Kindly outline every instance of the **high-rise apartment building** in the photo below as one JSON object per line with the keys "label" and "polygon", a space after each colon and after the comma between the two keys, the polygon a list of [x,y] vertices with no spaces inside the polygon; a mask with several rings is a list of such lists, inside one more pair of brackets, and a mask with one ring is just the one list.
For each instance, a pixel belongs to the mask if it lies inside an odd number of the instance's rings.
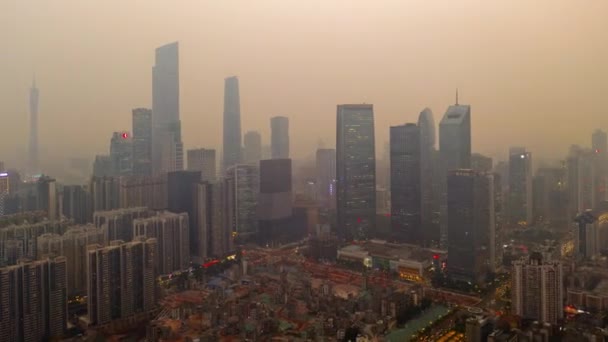
{"label": "high-rise apartment building", "polygon": [[213,149],[199,149],[192,149],[187,151],[187,171],[200,171],[201,173],[202,181],[212,182],[216,182],[216,172],[217,168],[216,161],[216,151]]}
{"label": "high-rise apartment building", "polygon": [[37,237],[46,233],[64,234],[71,222],[66,220],[58,221],[43,220],[36,223],[29,223],[25,222],[20,224],[10,225],[0,229],[0,259],[7,265],[15,264],[19,258],[37,259],[38,255],[36,250],[37,244]]}
{"label": "high-rise apartment building", "polygon": [[495,262],[492,258],[495,240],[494,194],[493,190],[494,182],[492,175],[481,174],[469,169],[450,170],[447,177],[448,245],[448,273],[451,278],[456,280],[478,284],[483,284],[488,273],[494,269]]}
{"label": "high-rise apartment building", "polygon": [[87,269],[86,260],[87,246],[95,244],[104,245],[108,243],[105,240],[104,231],[100,228],[90,225],[70,227],[64,234],[47,233],[42,235],[37,238],[37,258],[41,258],[61,256],[65,257],[67,261],[67,287],[69,295],[86,295],[87,285]]}
{"label": "high-rise apartment building", "polygon": [[91,178],[89,186],[89,191],[92,197],[92,204],[93,212],[98,211],[103,211],[116,209],[120,207],[120,191],[121,179],[118,177],[97,177],[95,176]]}
{"label": "high-rise apartment building", "polygon": [[155,263],[158,274],[169,274],[175,271],[184,270],[188,268],[190,260],[189,233],[188,213],[177,214],[169,212],[161,212],[154,216],[133,220],[133,237],[143,236],[156,239],[158,245]]}
{"label": "high-rise apartment building", "polygon": [[142,176],[152,176],[152,110],[145,108],[137,108],[132,110],[132,129],[133,133],[132,138],[132,147],[133,175]]}
{"label": "high-rise apartment building", "polygon": [[562,264],[558,261],[544,261],[540,253],[533,253],[529,258],[523,258],[513,263],[513,268],[511,274],[512,281],[511,285],[512,305],[511,303],[512,313],[526,319],[536,320],[542,323],[556,324],[559,320],[563,318],[563,301],[564,297]]}
{"label": "high-rise apartment building", "polygon": [[223,163],[222,172],[235,165],[241,163],[241,152],[242,147],[241,124],[239,82],[237,76],[225,78],[224,97],[223,130]]}
{"label": "high-rise apartment building", "polygon": [[226,226],[229,227],[231,234],[241,241],[247,241],[255,236],[258,230],[258,222],[257,211],[260,183],[259,170],[258,166],[244,164],[240,164],[230,167],[226,172],[225,178],[226,204]]}
{"label": "high-rise apartment building", "polygon": [[436,184],[438,180],[436,176],[439,170],[436,160],[438,153],[436,149],[436,127],[432,112],[429,108],[425,108],[419,115],[418,120],[418,125],[420,132],[420,190],[421,208],[420,212],[422,229],[425,231],[425,242],[429,245],[438,245],[440,241],[438,215],[439,217],[439,197],[437,191],[438,185]]}
{"label": "high-rise apartment building", "polygon": [[324,207],[332,209],[335,209],[336,203],[336,149],[331,149],[319,148],[316,152],[316,162],[315,171],[316,177],[317,197],[320,204]]}
{"label": "high-rise apartment building", "polygon": [[93,221],[95,226],[103,230],[104,237],[104,241],[106,244],[114,240],[131,241],[134,237],[132,232],[133,221],[136,219],[151,217],[154,213],[145,207],[135,207],[133,208],[127,208],[105,211],[96,211],[93,215]]}
{"label": "high-rise apartment building", "polygon": [[415,124],[409,123],[404,125],[390,127],[390,168],[391,220],[392,232],[398,240],[410,243],[422,244],[425,238],[421,223],[421,167],[420,128]]}
{"label": "high-rise apartment building", "polygon": [[112,167],[112,176],[126,176],[132,174],[133,164],[133,143],[130,133],[122,131],[124,132],[114,132],[111,139],[110,146],[110,156]]}
{"label": "high-rise apartment building", "polygon": [[346,104],[337,106],[336,172],[337,176],[336,186],[337,196],[337,223],[339,235],[348,240],[368,238],[375,233],[376,208],[376,171],[374,123],[373,104]]}
{"label": "high-rise apartment building", "polygon": [[34,261],[6,267],[0,269],[0,325],[0,335],[4,341],[43,341],[60,340],[63,336],[67,329],[68,314],[67,305],[67,290],[66,257],[58,257],[58,258]]}
{"label": "high-rise apartment building", "polygon": [[252,164],[257,165],[262,158],[262,141],[260,133],[256,131],[247,131],[244,136],[244,157],[243,162],[247,164]]}
{"label": "high-rise apartment building", "polygon": [[263,244],[264,243],[284,242],[289,240],[290,230],[290,222],[293,213],[292,182],[292,164],[291,159],[272,159],[260,161],[260,191],[258,199],[258,214],[259,224],[258,241]]}
{"label": "high-rise apartment building", "polygon": [[92,218],[92,196],[87,190],[85,186],[79,185],[66,185],[61,189],[62,215],[67,218],[73,219],[75,224],[82,224],[91,222]]}
{"label": "high-rise apartment building", "polygon": [[488,157],[478,153],[473,153],[471,156],[471,169],[472,169],[479,172],[484,172],[488,173],[493,171],[493,159],[490,157]]}
{"label": "high-rise apartment building", "polygon": [[525,224],[530,225],[533,221],[533,202],[532,198],[533,194],[532,183],[532,154],[521,148],[510,149],[509,166],[509,216],[511,224]]}
{"label": "high-rise apartment building", "polygon": [[273,159],[284,159],[289,158],[289,151],[290,147],[289,138],[289,118],[282,116],[277,116],[272,118],[271,119],[271,151]]}
{"label": "high-rise apartment building", "polygon": [[167,179],[167,174],[160,174],[151,176],[142,176],[122,177],[119,186],[119,206],[123,208],[140,207],[147,207],[153,210],[163,210],[168,208]]}
{"label": "high-rise apartment building", "polygon": [[157,239],[138,239],[134,241],[126,243],[117,240],[107,247],[91,247],[87,253],[87,307],[89,324],[95,326],[109,323],[114,320],[127,318],[135,314],[148,312],[155,307],[155,287],[156,279],[155,264],[157,260]]}
{"label": "high-rise apartment building", "polygon": [[183,170],[183,145],[181,135],[179,89],[179,60],[178,43],[174,42],[157,48],[155,52],[155,64],[152,70],[153,77],[152,112],[152,158],[153,170],[155,174],[166,172]]}
{"label": "high-rise apartment building", "polygon": [[105,177],[113,175],[113,169],[111,157],[108,155],[96,155],[95,160],[93,164],[93,177]]}
{"label": "high-rise apartment building", "polygon": [[30,90],[29,105],[30,113],[30,128],[29,135],[28,158],[28,170],[31,175],[39,174],[40,170],[39,163],[39,152],[38,129],[38,120],[39,98],[39,90],[36,86],[35,79]]}
{"label": "high-rise apartment building", "polygon": [[7,204],[6,202],[8,198],[10,191],[9,173],[3,171],[1,172],[0,173],[0,217],[5,215],[7,212],[6,208]]}
{"label": "high-rise apartment building", "polygon": [[447,224],[448,220],[447,213],[447,175],[450,170],[465,169],[470,169],[471,163],[471,110],[469,105],[460,105],[457,98],[456,104],[448,107],[439,125],[439,143],[441,171],[439,174],[440,199],[440,243],[443,247],[447,245]]}

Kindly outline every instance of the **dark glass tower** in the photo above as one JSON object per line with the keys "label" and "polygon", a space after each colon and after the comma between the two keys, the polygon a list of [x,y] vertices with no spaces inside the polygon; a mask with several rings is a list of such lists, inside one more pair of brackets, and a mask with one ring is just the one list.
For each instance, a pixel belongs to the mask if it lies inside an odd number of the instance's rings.
{"label": "dark glass tower", "polygon": [[152,175],[152,110],[144,108],[138,108],[132,110],[132,126],[133,134],[132,138],[133,146],[133,174],[140,176],[148,176]]}
{"label": "dark glass tower", "polygon": [[337,160],[336,164],[337,182],[337,225],[340,236],[345,239],[363,239],[368,238],[374,234],[375,230],[376,200],[376,174],[374,121],[373,104],[348,104],[337,106],[337,131],[336,152]]}
{"label": "dark glass tower", "polygon": [[241,163],[241,148],[242,148],[240,103],[239,86],[239,82],[237,76],[225,78],[224,101],[223,126],[223,170],[235,165]]}
{"label": "dark glass tower", "polygon": [[280,116],[275,117],[271,118],[271,149],[272,159],[282,159],[289,158],[289,151],[290,147],[289,142],[289,119],[286,117]]}
{"label": "dark glass tower", "polygon": [[429,245],[437,245],[440,239],[438,222],[439,212],[439,198],[437,192],[437,184],[438,180],[436,174],[438,173],[436,160],[438,159],[436,147],[436,127],[432,111],[427,107],[419,114],[418,125],[420,132],[420,173],[421,223],[424,234],[425,243]]}
{"label": "dark glass tower", "polygon": [[421,244],[424,239],[421,223],[421,177],[420,156],[421,152],[420,143],[420,128],[415,124],[410,123],[400,126],[394,126],[390,128],[390,180],[391,202],[391,221],[392,231],[399,240],[411,243]]}

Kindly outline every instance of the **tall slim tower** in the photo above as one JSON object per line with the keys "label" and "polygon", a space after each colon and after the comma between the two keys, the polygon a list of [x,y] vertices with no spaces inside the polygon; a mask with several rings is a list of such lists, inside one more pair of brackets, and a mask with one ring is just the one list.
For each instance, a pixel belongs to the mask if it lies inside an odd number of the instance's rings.
{"label": "tall slim tower", "polygon": [[262,157],[262,142],[260,133],[256,131],[247,131],[244,136],[244,151],[243,162],[249,164],[258,164]]}
{"label": "tall slim tower", "polygon": [[271,118],[271,151],[273,159],[282,159],[289,158],[289,118],[282,116],[278,116]]}
{"label": "tall slim tower", "polygon": [[418,120],[418,125],[420,132],[420,175],[421,223],[425,236],[426,242],[431,245],[435,245],[439,243],[439,227],[436,223],[434,218],[438,217],[439,207],[437,192],[435,192],[437,179],[434,179],[433,175],[437,174],[435,159],[437,159],[436,142],[436,127],[432,111],[428,107],[420,112]]}
{"label": "tall slim tower", "polygon": [[139,176],[148,176],[152,175],[152,167],[151,163],[152,155],[152,110],[144,108],[137,108],[132,110],[132,128],[133,134],[132,138],[133,144],[133,174]]}
{"label": "tall slim tower", "polygon": [[238,78],[235,76],[225,78],[224,102],[223,125],[223,171],[232,166],[241,163],[241,148],[242,143],[241,130],[241,123],[239,85]]}
{"label": "tall slim tower", "polygon": [[39,91],[37,87],[34,78],[30,93],[30,125],[29,148],[28,152],[29,164],[29,170],[31,174],[37,174],[40,172],[39,167],[38,152],[39,154],[38,145],[38,113],[39,95]]}
{"label": "tall slim tower", "polygon": [[523,223],[530,225],[533,219],[532,184],[532,154],[521,148],[511,148],[509,159],[509,216],[511,224],[516,224]]}
{"label": "tall slim tower", "polygon": [[155,173],[183,170],[183,144],[181,138],[181,126],[179,110],[179,70],[178,43],[174,42],[160,47],[156,49],[155,64],[152,69],[153,73],[152,139],[153,169]]}
{"label": "tall slim tower", "polygon": [[376,199],[376,167],[373,104],[347,104],[337,106],[336,163],[337,187],[337,218],[338,232],[344,240],[369,238],[375,231]]}

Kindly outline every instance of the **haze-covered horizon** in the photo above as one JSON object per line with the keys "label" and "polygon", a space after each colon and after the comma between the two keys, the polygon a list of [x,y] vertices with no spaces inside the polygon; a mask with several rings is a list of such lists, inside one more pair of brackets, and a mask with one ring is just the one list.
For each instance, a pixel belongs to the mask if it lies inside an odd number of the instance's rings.
{"label": "haze-covered horizon", "polygon": [[537,159],[563,159],[570,144],[590,145],[592,132],[597,128],[608,129],[608,112],[602,100],[608,91],[608,46],[606,42],[608,1],[592,0],[582,3],[564,0],[531,2],[465,0],[456,2],[400,1],[312,1],[280,0],[254,1],[105,1],[101,2],[5,0],[0,6],[0,29],[4,50],[0,55],[0,119],[0,160],[19,166],[24,165],[29,132],[28,95],[34,73],[40,93],[40,164],[73,156],[93,159],[95,154],[107,154],[112,131],[131,130],[131,109],[141,107],[151,108],[153,50],[170,42],[179,41],[181,123],[185,148],[206,147],[221,150],[224,77],[239,76],[242,131],[259,130],[265,145],[270,142],[270,117],[289,116],[292,159],[312,156],[321,139],[327,148],[335,145],[336,104],[369,102],[374,105],[378,157],[382,157],[390,126],[415,121],[423,108],[431,107],[437,125],[448,106],[455,102],[455,90],[459,89],[461,103],[471,105],[473,151],[504,159],[510,146],[525,146]]}

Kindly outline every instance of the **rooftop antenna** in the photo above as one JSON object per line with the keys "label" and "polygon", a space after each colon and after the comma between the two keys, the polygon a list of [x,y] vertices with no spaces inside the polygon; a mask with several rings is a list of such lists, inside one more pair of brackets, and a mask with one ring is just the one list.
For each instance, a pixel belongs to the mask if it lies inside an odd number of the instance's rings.
{"label": "rooftop antenna", "polygon": [[458,105],[458,87],[456,90],[456,105]]}

